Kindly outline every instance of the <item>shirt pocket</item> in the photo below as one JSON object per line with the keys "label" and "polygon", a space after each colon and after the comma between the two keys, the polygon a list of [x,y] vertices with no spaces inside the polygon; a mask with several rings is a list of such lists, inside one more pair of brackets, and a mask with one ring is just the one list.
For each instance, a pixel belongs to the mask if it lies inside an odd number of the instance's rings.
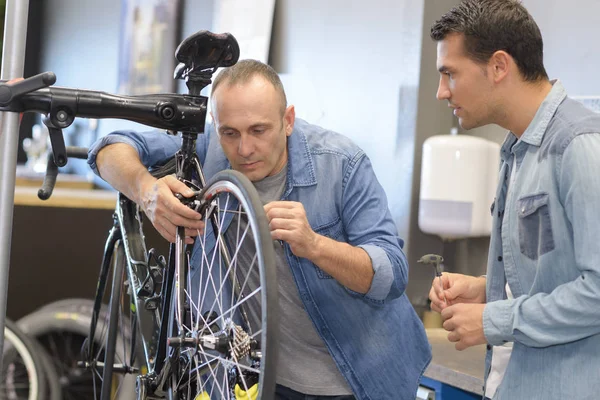
{"label": "shirt pocket", "polygon": [[518,200],[518,221],[520,252],[532,260],[536,260],[541,256],[551,251],[555,248],[555,243],[553,237],[552,226],[549,205],[549,195],[545,192],[524,197]]}
{"label": "shirt pocket", "polygon": [[[326,224],[321,225],[321,226],[314,229],[315,233],[337,241],[345,241],[343,238],[343,232],[341,220],[338,218],[336,220]],[[319,279],[333,279],[333,277],[314,264],[315,269],[316,273]]]}

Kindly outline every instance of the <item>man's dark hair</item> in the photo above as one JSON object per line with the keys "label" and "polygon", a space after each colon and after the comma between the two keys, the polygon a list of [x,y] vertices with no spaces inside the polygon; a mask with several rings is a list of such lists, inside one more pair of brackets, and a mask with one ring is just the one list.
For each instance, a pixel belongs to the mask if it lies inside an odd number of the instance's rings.
{"label": "man's dark hair", "polygon": [[464,45],[467,56],[479,63],[487,63],[492,55],[497,51],[502,50],[508,53],[515,61],[525,81],[534,82],[548,77],[543,64],[543,40],[538,26],[530,14],[518,0],[465,0],[442,16],[431,28],[431,38],[436,41],[441,41],[451,34],[456,33],[464,35]]}

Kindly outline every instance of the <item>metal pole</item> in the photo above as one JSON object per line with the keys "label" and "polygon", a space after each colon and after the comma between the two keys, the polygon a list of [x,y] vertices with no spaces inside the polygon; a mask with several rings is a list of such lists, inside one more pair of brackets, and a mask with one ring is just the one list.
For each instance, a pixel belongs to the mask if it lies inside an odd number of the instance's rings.
{"label": "metal pole", "polygon": [[[4,341],[4,335],[11,242],[13,216],[15,183],[19,133],[19,113],[0,112],[0,119],[0,371],[2,366],[2,352]],[[6,4],[4,39],[0,78],[5,80],[23,76],[24,70],[25,49],[28,17],[29,0],[8,0]]]}

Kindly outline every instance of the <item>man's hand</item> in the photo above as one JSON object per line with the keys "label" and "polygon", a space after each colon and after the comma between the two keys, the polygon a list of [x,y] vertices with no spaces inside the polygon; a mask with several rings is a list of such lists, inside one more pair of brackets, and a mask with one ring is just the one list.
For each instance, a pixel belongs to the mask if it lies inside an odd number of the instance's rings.
{"label": "man's hand", "polygon": [[449,332],[448,336],[448,340],[455,343],[456,350],[463,350],[469,347],[487,343],[483,329],[483,312],[486,304],[456,304],[446,307],[441,313],[443,321],[443,328]]}
{"label": "man's hand", "polygon": [[[431,308],[433,311],[440,312],[450,305],[462,303],[477,304],[485,303],[486,299],[486,295],[485,291],[486,281],[485,277],[475,277],[467,275],[451,273],[442,273],[443,295],[440,286],[438,276],[433,280],[429,295],[431,302]],[[447,303],[443,303],[445,298]]]}
{"label": "man's hand", "polygon": [[176,227],[179,226],[185,227],[185,242],[188,244],[193,244],[193,238],[204,231],[204,223],[200,214],[184,205],[173,195],[180,192],[184,197],[190,197],[194,194],[192,190],[173,176],[167,176],[158,180],[154,178],[149,179],[140,186],[141,190],[137,201],[158,232],[166,239],[170,242],[174,243],[176,235]]}
{"label": "man's hand", "polygon": [[302,204],[298,202],[286,201],[275,201],[263,206],[268,219],[272,238],[276,240],[282,240],[289,244],[292,251],[297,257],[312,259],[311,254],[316,248],[320,236],[314,232],[308,222],[305,210]]}

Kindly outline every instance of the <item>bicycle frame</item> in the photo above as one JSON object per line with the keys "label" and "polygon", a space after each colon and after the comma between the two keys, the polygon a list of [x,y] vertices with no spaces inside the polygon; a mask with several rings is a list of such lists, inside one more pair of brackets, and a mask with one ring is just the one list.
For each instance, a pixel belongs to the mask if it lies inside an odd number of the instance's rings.
{"label": "bicycle frame", "polygon": [[[115,255],[115,249],[123,248],[127,265],[127,275],[131,289],[132,301],[142,336],[145,357],[150,375],[162,371],[167,352],[166,347],[168,335],[166,322],[170,311],[174,276],[180,277],[180,288],[185,287],[186,271],[185,265],[178,265],[174,256],[174,245],[171,244],[168,265],[160,265],[166,274],[158,291],[156,283],[149,264],[150,260],[145,244],[140,211],[135,203],[120,193],[114,215],[114,223],[106,242],[97,290],[93,321],[90,329],[89,356],[93,355],[93,337],[96,330],[97,316],[100,311],[101,302],[106,286],[111,261]],[[201,167],[195,154],[195,135],[185,133],[183,151],[178,152],[176,156],[178,158],[177,179],[190,181],[194,171],[200,178],[201,189],[205,183]]]}

